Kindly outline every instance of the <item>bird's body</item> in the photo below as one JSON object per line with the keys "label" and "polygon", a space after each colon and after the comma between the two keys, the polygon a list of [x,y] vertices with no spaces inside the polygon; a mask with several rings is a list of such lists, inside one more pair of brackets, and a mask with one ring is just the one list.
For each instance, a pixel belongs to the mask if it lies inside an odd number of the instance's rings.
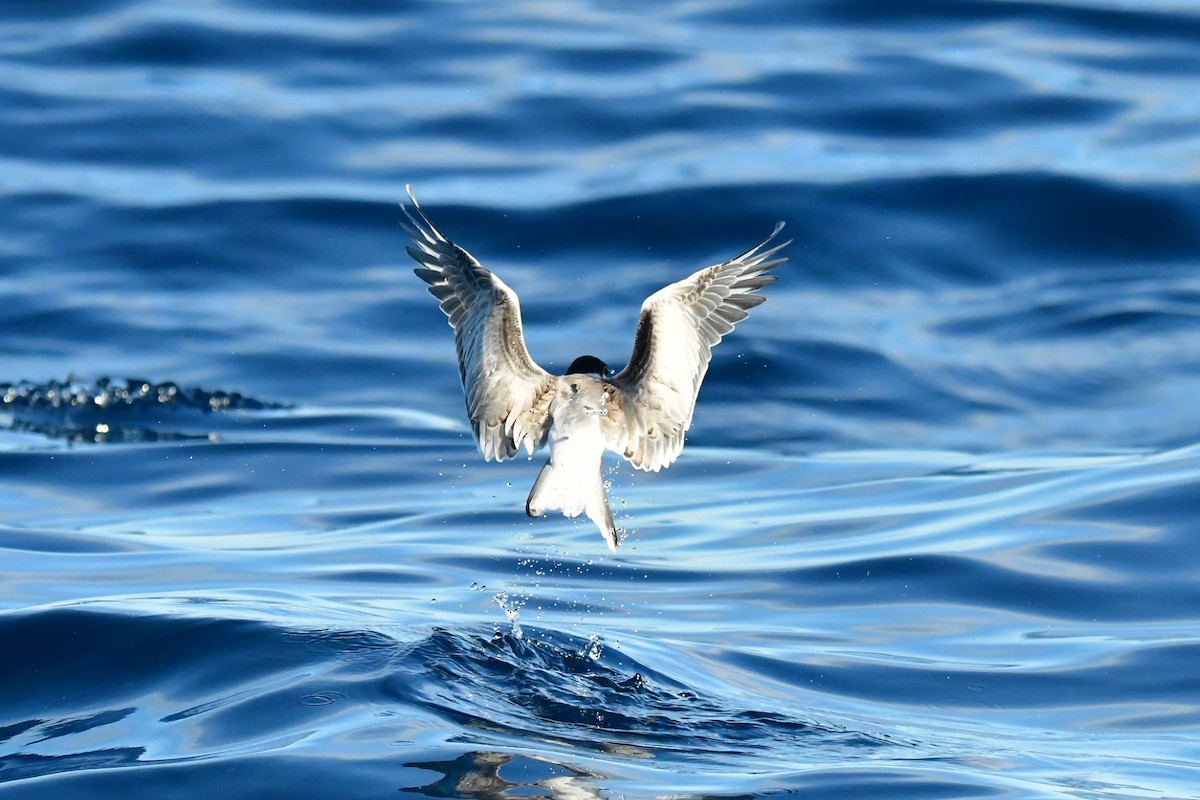
{"label": "bird's body", "polygon": [[537,477],[526,503],[527,514],[532,517],[540,517],[550,510],[557,509],[570,518],[585,513],[595,523],[612,549],[617,545],[616,531],[608,505],[602,473],[602,458],[610,438],[605,429],[608,418],[608,396],[602,379],[587,374],[569,374],[557,379],[557,389],[549,411],[550,421],[548,436],[549,458]]}
{"label": "bird's body", "polygon": [[503,460],[524,449],[531,454],[547,443],[551,452],[528,497],[525,511],[535,517],[556,509],[572,518],[586,512],[613,550],[618,544],[601,471],[604,450],[616,452],[641,470],[658,471],[677,459],[692,421],[696,397],[711,358],[711,348],[765,298],[754,292],[776,279],[765,272],[787,260],[776,255],[787,243],[766,248],[782,227],[780,222],[768,239],[734,259],[697,272],[654,293],[643,303],[633,352],[627,366],[616,376],[594,355],[577,358],[563,376],[552,375],[534,363],[524,344],[518,298],[507,285],[444,235],[425,216],[409,191],[412,210],[406,210],[414,243],[407,251],[419,264],[415,271],[437,298],[453,329],[468,415],[485,460]]}

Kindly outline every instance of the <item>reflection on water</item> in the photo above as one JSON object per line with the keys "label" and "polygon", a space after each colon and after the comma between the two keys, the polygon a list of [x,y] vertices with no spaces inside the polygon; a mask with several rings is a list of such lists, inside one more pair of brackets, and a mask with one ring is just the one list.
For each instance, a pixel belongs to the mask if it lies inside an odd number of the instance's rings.
{"label": "reflection on water", "polygon": [[528,796],[549,797],[558,800],[597,800],[604,796],[593,781],[604,778],[598,774],[584,771],[541,757],[518,756],[504,753],[477,751],[464,754],[452,760],[410,763],[405,766],[430,770],[442,774],[440,779],[420,787],[409,787],[404,790],[435,798],[469,798],[473,800],[510,800]]}

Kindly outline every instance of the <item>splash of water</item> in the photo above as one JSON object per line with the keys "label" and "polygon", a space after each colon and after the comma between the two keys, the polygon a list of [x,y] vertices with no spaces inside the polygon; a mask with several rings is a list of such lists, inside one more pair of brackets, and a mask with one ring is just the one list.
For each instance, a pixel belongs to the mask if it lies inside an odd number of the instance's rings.
{"label": "splash of water", "polygon": [[523,638],[523,633],[519,620],[520,609],[524,603],[523,599],[510,596],[507,592],[502,591],[494,595],[493,598],[504,613],[507,619],[510,623],[510,633],[514,638],[519,639]]}

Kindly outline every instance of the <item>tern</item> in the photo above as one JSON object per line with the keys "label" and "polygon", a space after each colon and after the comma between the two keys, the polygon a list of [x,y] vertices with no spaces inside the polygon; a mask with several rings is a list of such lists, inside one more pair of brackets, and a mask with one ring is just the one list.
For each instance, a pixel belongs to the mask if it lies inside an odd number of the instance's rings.
{"label": "tern", "polygon": [[585,513],[597,526],[609,548],[616,551],[618,540],[601,471],[604,450],[614,451],[640,470],[657,472],[673,463],[681,453],[713,347],[766,298],[756,292],[777,279],[769,271],[788,260],[778,254],[790,241],[770,246],[785,225],[780,221],[767,239],[728,261],[701,270],[652,294],[642,305],[632,355],[623,370],[615,374],[601,359],[587,354],[574,360],[564,375],[553,375],[534,362],[525,346],[518,295],[495,274],[441,232],[424,213],[407,186],[411,207],[403,207],[409,223],[403,227],[414,243],[405,249],[418,264],[415,271],[438,301],[453,330],[468,419],[485,460],[505,460],[525,449],[530,455],[548,443],[550,457],[537,476],[526,503],[526,514],[536,518],[555,508],[570,518]]}

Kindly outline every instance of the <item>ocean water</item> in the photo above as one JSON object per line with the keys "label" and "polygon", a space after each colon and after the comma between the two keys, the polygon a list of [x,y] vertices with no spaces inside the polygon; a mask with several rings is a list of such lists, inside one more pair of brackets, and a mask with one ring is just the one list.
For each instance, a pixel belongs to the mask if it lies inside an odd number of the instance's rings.
{"label": "ocean water", "polygon": [[[0,30],[0,797],[7,798],[1024,798],[1200,798],[1200,8],[1173,0],[880,0],[489,3],[277,0],[13,0]],[[683,458],[659,475],[606,466],[624,544],[613,555],[588,521],[525,518],[522,504],[544,456],[484,464],[466,426],[450,329],[405,256],[400,206],[408,182],[435,223],[520,292],[530,353],[551,370],[590,352],[619,367],[629,357],[640,301],[659,287],[755,244],[781,219],[794,242],[765,303],[716,349]]]}

